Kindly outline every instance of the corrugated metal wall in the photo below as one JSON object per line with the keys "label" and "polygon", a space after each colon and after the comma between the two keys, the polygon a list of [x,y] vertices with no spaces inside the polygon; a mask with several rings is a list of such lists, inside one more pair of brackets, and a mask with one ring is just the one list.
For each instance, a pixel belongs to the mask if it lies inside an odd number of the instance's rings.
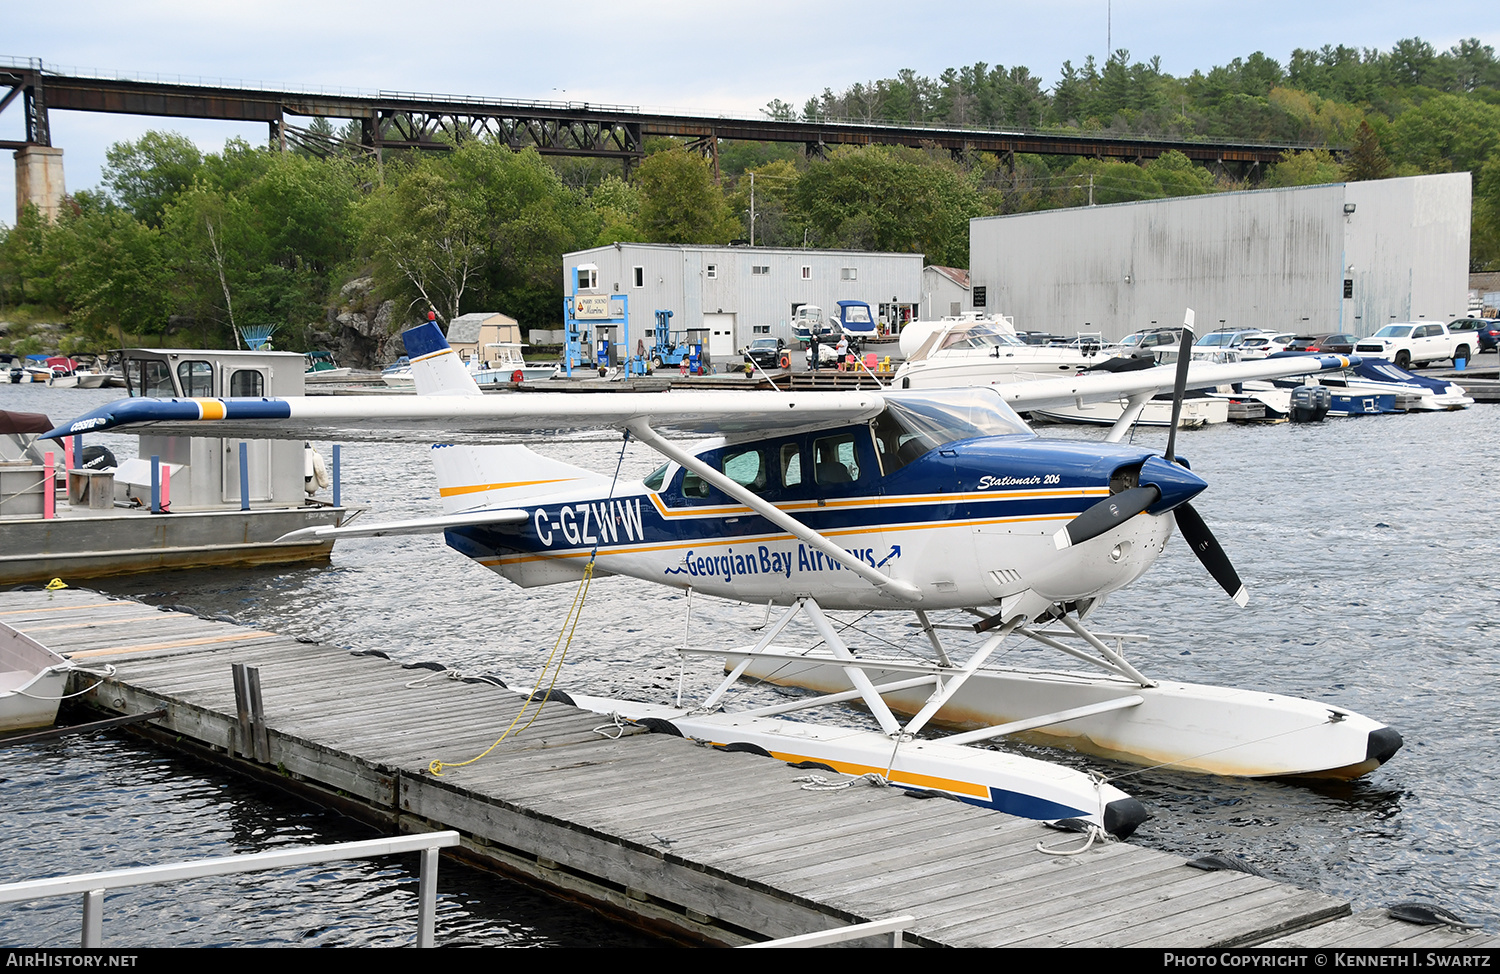
{"label": "corrugated metal wall", "polygon": [[[672,309],[672,331],[701,327],[704,313],[736,315],[735,348],[743,347],[759,334],[791,341],[790,322],[794,305],[817,304],[834,314],[837,300],[863,300],[876,310],[883,301],[916,304],[921,298],[923,255],[744,247],[702,247],[623,243],[564,255],[565,289],[570,293],[574,267],[584,262],[599,265],[601,287],[619,286],[630,297],[632,342],[654,324],[653,310]],[[634,267],[642,267],[642,287],[634,287]],[[844,280],[845,267],[854,269],[855,280]],[[768,332],[754,332],[756,325],[770,328]]]}
{"label": "corrugated metal wall", "polygon": [[[1344,331],[1366,334],[1393,320],[1459,317],[1466,301],[1471,185],[1467,173],[1368,182],[1232,193],[971,220],[971,285],[986,288],[986,310],[1014,315],[1018,328],[1067,334],[1100,330],[1110,340],[1139,328],[1180,323],[1185,307],[1195,308],[1200,333],[1216,327],[1285,329],[1305,333]],[[1342,299],[1346,272],[1353,282],[1353,298]]]}

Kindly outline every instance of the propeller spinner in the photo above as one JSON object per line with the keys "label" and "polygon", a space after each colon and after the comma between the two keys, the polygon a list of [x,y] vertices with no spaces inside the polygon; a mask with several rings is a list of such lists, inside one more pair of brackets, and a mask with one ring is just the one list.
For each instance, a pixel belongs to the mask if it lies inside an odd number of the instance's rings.
{"label": "propeller spinner", "polygon": [[[1237,604],[1243,607],[1248,601],[1248,593],[1224,551],[1188,499],[1207,486],[1203,481],[1187,472],[1175,459],[1175,440],[1191,355],[1193,312],[1189,308],[1179,350],[1173,397],[1172,419],[1167,446],[1162,461],[1149,460],[1142,466],[1138,480],[1140,485],[1120,490],[1082,512],[1057,533],[1054,540],[1059,550],[1078,544],[1108,532],[1132,517],[1155,508],[1157,514],[1171,509],[1179,530],[1197,558]],[[1168,466],[1176,475],[1157,468]]]}

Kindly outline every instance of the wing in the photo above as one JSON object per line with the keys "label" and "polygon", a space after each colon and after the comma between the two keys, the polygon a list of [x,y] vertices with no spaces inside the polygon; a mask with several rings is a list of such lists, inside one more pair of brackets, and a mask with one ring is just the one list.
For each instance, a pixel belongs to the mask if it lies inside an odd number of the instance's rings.
{"label": "wing", "polygon": [[[1138,395],[1153,395],[1172,392],[1175,380],[1176,365],[1163,365],[1137,371],[1113,373],[1086,373],[1070,377],[996,384],[992,387],[1017,411],[1080,403],[1097,402]],[[1305,375],[1351,367],[1360,363],[1359,357],[1322,355],[1284,355],[1256,361],[1224,364],[1199,362],[1190,364],[1186,388],[1190,390],[1207,388],[1253,380]]]}
{"label": "wing", "polygon": [[124,399],[102,406],[48,433],[52,438],[129,426],[166,434],[324,439],[396,438],[402,431],[424,441],[461,439],[466,435],[510,434],[529,439],[605,429],[621,429],[642,420],[657,430],[701,434],[784,430],[795,426],[848,424],[876,416],[884,406],[884,397],[876,392],[820,392],[787,394],[729,391],[677,391],[666,393],[519,393],[481,396],[401,395],[293,397],[274,399]]}

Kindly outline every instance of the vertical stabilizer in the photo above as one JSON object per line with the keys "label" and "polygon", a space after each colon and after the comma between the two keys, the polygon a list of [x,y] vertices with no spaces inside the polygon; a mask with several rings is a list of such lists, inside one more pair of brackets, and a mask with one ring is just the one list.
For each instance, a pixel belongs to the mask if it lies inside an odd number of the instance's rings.
{"label": "vertical stabilizer", "polygon": [[411,363],[413,381],[417,395],[435,396],[483,395],[475,381],[448,343],[436,321],[430,320],[401,334]]}
{"label": "vertical stabilizer", "polygon": [[468,446],[439,444],[431,449],[444,510],[448,514],[493,508],[526,507],[580,493],[602,493],[610,487],[611,477],[542,456],[523,446]]}

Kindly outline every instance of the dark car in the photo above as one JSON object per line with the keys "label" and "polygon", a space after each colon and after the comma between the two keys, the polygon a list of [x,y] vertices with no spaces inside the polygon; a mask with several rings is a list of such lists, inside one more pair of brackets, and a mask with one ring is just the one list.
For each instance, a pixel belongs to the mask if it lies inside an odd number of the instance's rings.
{"label": "dark car", "polygon": [[1480,352],[1495,350],[1500,339],[1500,319],[1472,318],[1463,318],[1449,322],[1448,329],[1451,334],[1473,335],[1477,347]]}
{"label": "dark car", "polygon": [[763,369],[774,369],[779,367],[781,351],[785,346],[784,340],[777,338],[759,338],[754,340],[744,349],[743,353],[746,359],[752,361],[759,367]]}
{"label": "dark car", "polygon": [[1328,333],[1309,336],[1298,336],[1286,350],[1296,352],[1309,352],[1348,355],[1354,354],[1355,336],[1343,333]]}

